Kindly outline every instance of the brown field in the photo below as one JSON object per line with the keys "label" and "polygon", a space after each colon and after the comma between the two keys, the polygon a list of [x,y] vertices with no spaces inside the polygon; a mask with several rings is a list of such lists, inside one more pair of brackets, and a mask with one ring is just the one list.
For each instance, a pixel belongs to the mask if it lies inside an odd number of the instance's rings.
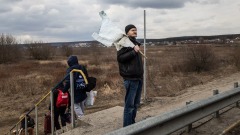
{"label": "brown field", "polygon": [[[222,77],[238,72],[239,68],[235,61],[240,60],[235,57],[238,53],[239,47],[227,46],[213,46],[205,48],[204,53],[210,49],[212,50],[211,54],[214,54],[214,61],[207,69],[200,72],[191,71],[188,67],[190,63],[185,63],[190,56],[186,53],[188,46],[152,46],[147,48],[147,98],[155,97],[176,96],[184,93],[184,89],[210,81],[215,78]],[[59,53],[50,60],[34,60],[26,58],[16,63],[6,64],[0,64],[0,116],[0,133],[3,134],[7,132],[13,125],[17,123],[21,114],[28,111],[64,77],[67,66],[66,60],[68,59]],[[96,103],[93,107],[86,110],[86,114],[94,112],[114,106],[119,105],[123,105],[124,90],[123,81],[119,74],[118,68],[118,64],[116,60],[116,49],[113,47],[110,48],[96,47],[75,48],[73,54],[78,56],[80,64],[87,66],[89,76],[93,76],[97,78],[97,87],[94,89],[98,91]],[[41,131],[43,127],[43,115],[48,111],[49,97],[39,106],[39,126]],[[30,114],[34,117],[34,111]]]}

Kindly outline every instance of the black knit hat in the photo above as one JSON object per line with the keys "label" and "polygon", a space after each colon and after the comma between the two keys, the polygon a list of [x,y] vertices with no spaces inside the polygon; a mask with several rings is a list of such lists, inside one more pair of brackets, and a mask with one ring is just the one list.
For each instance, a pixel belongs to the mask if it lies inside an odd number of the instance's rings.
{"label": "black knit hat", "polygon": [[130,24],[126,26],[125,29],[125,33],[127,34],[130,29],[135,28],[137,28],[132,24]]}

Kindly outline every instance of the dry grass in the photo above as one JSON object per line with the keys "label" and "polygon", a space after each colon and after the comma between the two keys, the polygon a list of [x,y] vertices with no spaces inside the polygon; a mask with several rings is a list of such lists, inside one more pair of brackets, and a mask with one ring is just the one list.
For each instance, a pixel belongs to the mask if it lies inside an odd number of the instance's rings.
{"label": "dry grass", "polygon": [[[0,96],[0,102],[5,103],[0,105],[1,120],[0,123],[0,130],[6,132],[12,125],[16,123],[20,114],[27,111],[45,94],[49,91],[64,77],[67,66],[66,61],[67,57],[59,55],[50,60],[41,61],[25,60],[15,64],[4,64],[0,65],[0,92],[2,93]],[[202,84],[220,76],[224,76],[238,71],[233,61],[232,56],[234,50],[233,47],[213,47],[212,50],[219,62],[218,66],[212,70],[198,73],[194,72],[186,72],[184,62],[187,59],[184,56],[184,50],[186,46],[167,46],[163,47],[154,46],[150,47],[147,47],[147,97],[162,96],[175,96],[184,92],[184,89],[196,85]],[[119,74],[118,68],[118,64],[116,60],[116,48],[101,48],[87,47],[85,48],[77,48],[73,50],[73,54],[78,56],[80,64],[87,66],[89,76],[93,76],[97,78],[97,85],[96,90],[98,91],[98,95],[96,105],[103,109],[118,104],[122,104],[125,91],[123,85],[123,81]],[[47,111],[49,102],[49,97],[40,105],[39,112],[42,121],[45,112]],[[87,110],[87,112],[95,112],[92,110]]]}
{"label": "dry grass", "polygon": [[183,89],[196,85],[204,83],[213,79],[218,76],[222,76],[233,73],[237,71],[235,66],[233,66],[233,62],[231,59],[231,55],[229,55],[233,53],[232,47],[213,47],[211,51],[213,51],[216,59],[214,60],[218,61],[218,65],[209,71],[198,73],[191,70],[186,69],[187,66],[185,62],[187,59],[185,53],[187,46],[170,46],[166,47],[154,47],[148,48],[147,55],[149,58],[147,62],[147,79],[148,96],[152,97],[153,96],[173,96],[181,94]]}

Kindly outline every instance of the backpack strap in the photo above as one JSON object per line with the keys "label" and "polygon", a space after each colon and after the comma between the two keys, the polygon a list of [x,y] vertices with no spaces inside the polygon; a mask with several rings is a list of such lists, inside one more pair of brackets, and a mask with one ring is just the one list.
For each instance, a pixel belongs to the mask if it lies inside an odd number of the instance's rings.
{"label": "backpack strap", "polygon": [[[85,66],[79,65],[79,70],[81,70],[83,74],[82,76],[84,76],[84,78],[85,78],[84,80],[86,84],[88,84],[88,76],[86,76],[87,73],[86,73],[86,69]],[[77,73],[77,76],[79,73]],[[86,80],[85,79],[86,79]]]}

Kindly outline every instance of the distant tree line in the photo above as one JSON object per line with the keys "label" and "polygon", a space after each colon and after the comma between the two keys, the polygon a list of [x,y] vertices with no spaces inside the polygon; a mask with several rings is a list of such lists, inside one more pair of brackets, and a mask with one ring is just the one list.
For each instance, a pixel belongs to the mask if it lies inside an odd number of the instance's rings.
{"label": "distant tree line", "polygon": [[0,64],[12,63],[17,62],[24,58],[28,58],[38,60],[49,60],[53,58],[56,54],[56,53],[59,48],[60,55],[66,56],[67,57],[73,54],[73,48],[70,46],[66,44],[62,45],[60,48],[52,46],[50,44],[42,42],[43,41],[25,41],[25,43],[24,45],[17,42],[16,38],[9,34],[3,34],[3,32],[0,36]]}

